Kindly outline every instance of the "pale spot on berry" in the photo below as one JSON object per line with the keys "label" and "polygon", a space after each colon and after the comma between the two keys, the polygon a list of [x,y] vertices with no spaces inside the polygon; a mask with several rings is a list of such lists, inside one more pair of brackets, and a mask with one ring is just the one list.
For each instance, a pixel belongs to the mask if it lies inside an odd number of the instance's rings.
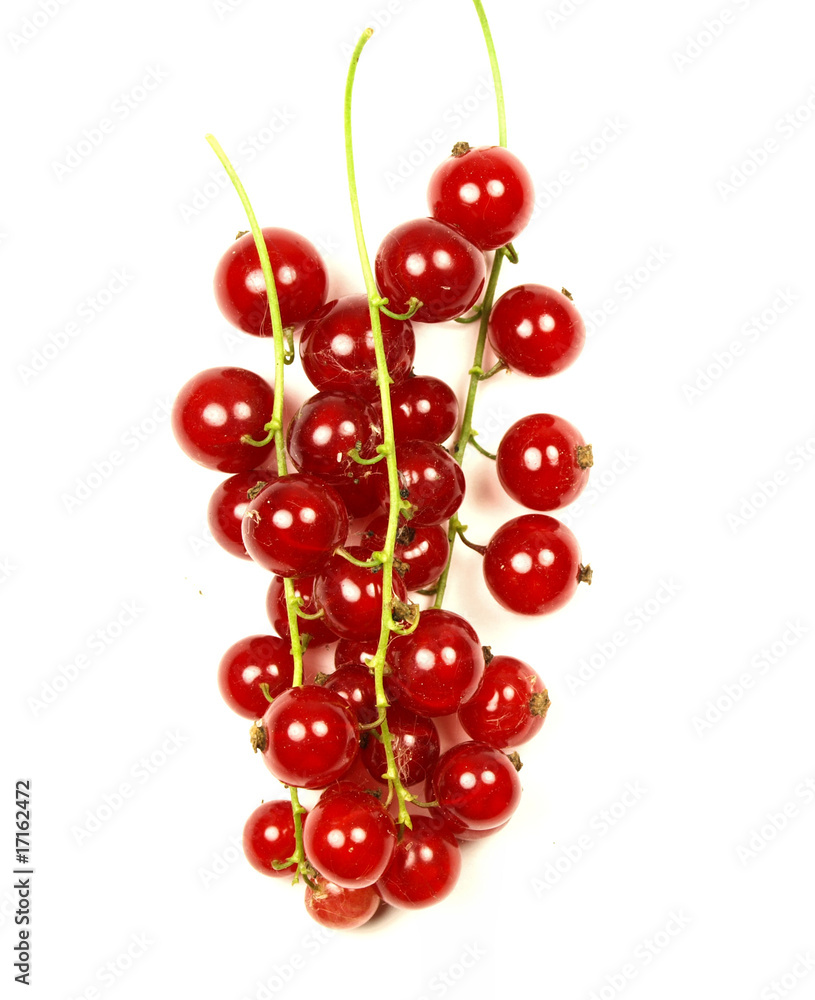
{"label": "pale spot on berry", "polygon": [[422,399],[416,402],[416,406],[417,412],[424,414],[428,413],[431,409],[431,405],[430,400]]}
{"label": "pale spot on berry", "polygon": [[460,200],[466,204],[473,204],[480,198],[481,192],[479,187],[474,183],[470,182],[463,185],[459,190],[459,194]]}
{"label": "pale spot on berry", "polygon": [[419,855],[420,859],[424,862],[429,862],[433,860],[434,854],[433,849],[426,845],[422,845],[419,849]]}
{"label": "pale spot on berry", "polygon": [[273,825],[266,827],[263,834],[265,841],[274,842],[280,839],[280,829]]}
{"label": "pale spot on berry", "polygon": [[523,454],[523,463],[525,468],[531,471],[536,471],[540,470],[542,463],[542,453],[537,447],[530,447],[525,450]]}
{"label": "pale spot on berry", "polygon": [[274,526],[280,529],[288,529],[293,524],[293,516],[291,512],[287,510],[276,510],[272,517],[272,522]]}
{"label": "pale spot on berry", "polygon": [[542,566],[546,567],[550,566],[554,563],[555,559],[554,553],[548,549],[543,549],[538,554],[538,561]]}
{"label": "pale spot on berry", "polygon": [[334,354],[341,357],[349,356],[354,351],[354,342],[353,338],[346,334],[339,334],[331,339],[331,349]]}
{"label": "pale spot on berry", "polygon": [[339,829],[336,828],[329,831],[326,837],[328,844],[333,848],[338,849],[344,846],[345,842],[345,834]]}
{"label": "pale spot on berry", "polygon": [[233,415],[238,419],[244,420],[250,418],[252,414],[251,408],[245,401],[239,401],[234,404],[233,409]]}
{"label": "pale spot on berry", "polygon": [[258,666],[248,666],[241,671],[241,678],[244,683],[248,685],[255,680],[261,675],[262,671]]}
{"label": "pale spot on berry", "polygon": [[447,665],[451,665],[456,662],[457,658],[456,650],[448,645],[442,648],[440,655],[443,662]]}
{"label": "pale spot on berry", "polygon": [[530,320],[525,319],[517,326],[516,331],[519,337],[523,339],[529,338],[533,332],[533,326]]}
{"label": "pale spot on berry", "polygon": [[440,249],[433,252],[433,262],[436,268],[440,270],[447,270],[451,268],[453,262],[450,254],[446,251]]}
{"label": "pale spot on berry", "polygon": [[556,465],[559,460],[559,451],[556,446],[552,445],[548,445],[546,449],[546,455],[547,459],[551,465]]}
{"label": "pale spot on berry", "polygon": [[500,698],[499,699],[499,694],[497,690],[489,701],[486,706],[486,711],[491,713],[495,711],[498,707]]}
{"label": "pale spot on berry", "polygon": [[328,726],[324,720],[315,720],[311,726],[311,730],[314,735],[320,737],[325,737],[328,733]]}
{"label": "pale spot on berry", "polygon": [[496,777],[494,773],[490,771],[484,771],[481,775],[481,781],[487,785],[491,785],[495,783]]}
{"label": "pale spot on berry", "polygon": [[340,583],[340,588],[343,599],[348,603],[357,603],[362,596],[362,592],[358,586],[350,580],[345,579]]}
{"label": "pale spot on berry", "polygon": [[472,772],[466,771],[460,776],[459,783],[461,787],[466,790],[474,788],[477,782],[476,776]]}
{"label": "pale spot on berry", "polygon": [[215,403],[209,403],[204,409],[202,415],[203,422],[209,426],[216,427],[222,426],[227,423],[228,415],[226,410],[222,405]]}
{"label": "pale spot on berry", "polygon": [[[505,701],[511,701],[515,700],[516,692],[514,688],[510,686],[505,686],[502,693]],[[497,692],[496,695],[497,698]]]}
{"label": "pale spot on berry", "polygon": [[423,475],[424,479],[432,482],[438,480],[439,476],[438,472],[435,468],[431,467],[424,468]]}
{"label": "pale spot on berry", "polygon": [[407,258],[405,262],[406,269],[411,276],[420,276],[425,272],[427,264],[425,259],[421,254],[415,253],[411,253]]}
{"label": "pale spot on berry", "polygon": [[552,331],[555,327],[555,319],[548,313],[539,318],[539,326],[542,331],[547,333]]}
{"label": "pale spot on berry", "polygon": [[290,266],[285,265],[280,267],[277,273],[277,282],[284,285],[291,285],[296,281],[297,275],[297,270]]}
{"label": "pale spot on berry", "polygon": [[301,521],[307,524],[311,524],[315,522],[316,518],[316,513],[311,507],[307,507],[300,510],[299,517]]}
{"label": "pale spot on berry", "polygon": [[306,728],[302,722],[297,721],[289,724],[287,731],[288,738],[293,742],[300,742],[306,737]]}
{"label": "pale spot on berry", "polygon": [[486,187],[488,194],[493,197],[501,197],[505,192],[505,186],[499,179],[492,179],[487,182]]}
{"label": "pale spot on berry", "polygon": [[355,431],[355,425],[353,421],[349,420],[343,420],[339,425],[339,430],[342,435],[347,436],[353,435]]}
{"label": "pale spot on berry", "polygon": [[241,520],[245,513],[248,506],[248,501],[237,504],[233,509],[233,514],[236,519]]}
{"label": "pale spot on berry", "polygon": [[532,557],[527,553],[522,552],[514,554],[511,560],[511,566],[514,571],[519,574],[526,574],[532,569]]}
{"label": "pale spot on berry", "polygon": [[353,843],[363,843],[367,838],[366,832],[363,828],[357,827],[353,827],[350,833],[350,838]]}
{"label": "pale spot on berry", "polygon": [[328,425],[320,425],[315,428],[312,434],[312,439],[313,443],[319,446],[326,445],[331,439],[333,435],[332,428]]}
{"label": "pale spot on berry", "polygon": [[432,669],[436,663],[436,658],[431,649],[423,648],[418,650],[415,657],[415,661],[418,668],[424,670]]}

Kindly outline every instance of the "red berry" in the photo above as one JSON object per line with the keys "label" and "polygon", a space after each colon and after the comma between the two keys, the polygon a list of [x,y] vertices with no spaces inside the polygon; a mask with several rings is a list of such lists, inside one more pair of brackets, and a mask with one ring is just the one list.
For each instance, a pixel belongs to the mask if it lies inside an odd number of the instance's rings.
{"label": "red berry", "polygon": [[273,800],[265,802],[254,810],[246,822],[243,833],[243,851],[250,864],[260,873],[273,877],[289,877],[296,872],[297,866],[293,864],[281,869],[275,869],[272,863],[285,861],[295,853],[296,841],[291,802],[287,800]]}
{"label": "red berry", "polygon": [[469,700],[460,706],[458,713],[459,722],[472,739],[501,749],[518,746],[530,740],[542,727],[550,702],[545,686],[531,666],[515,657],[495,655],[487,666],[479,686]]}
{"label": "red berry", "polygon": [[378,486],[378,480],[385,466],[384,461],[372,466],[365,466],[355,463],[353,468],[342,478],[332,476],[327,479],[340,496],[351,518],[367,517],[380,509],[381,504]]}
{"label": "red berry", "polygon": [[233,367],[217,367],[202,371],[188,381],[179,392],[172,409],[172,428],[178,444],[191,459],[208,468],[230,473],[249,471],[264,463],[274,446],[273,441],[259,449],[242,441],[244,434],[261,441],[268,435],[263,426],[271,419],[274,401],[273,388],[258,375],[245,369]]}
{"label": "red berry", "polygon": [[335,692],[348,703],[360,723],[364,725],[372,723],[377,719],[379,714],[376,704],[376,694],[374,676],[367,667],[357,663],[344,663],[328,676],[323,686],[328,690]]}
{"label": "red berry", "polygon": [[[411,521],[401,525],[398,530],[394,557],[408,566],[404,579],[407,590],[414,591],[424,588],[437,581],[445,567],[449,556],[449,544],[447,531],[442,525],[417,526]],[[367,525],[361,536],[361,546],[371,552],[384,550],[388,519],[386,515],[380,515]]]}
{"label": "red berry", "polygon": [[577,498],[588,482],[590,461],[585,455],[585,442],[579,431],[570,423],[562,418],[548,414],[531,414],[520,419],[507,430],[498,447],[496,458],[496,472],[503,488],[512,499],[533,510],[548,511],[567,506]]}
{"label": "red berry", "polygon": [[443,609],[431,609],[421,614],[418,626],[412,633],[392,640],[388,658],[392,666],[391,678],[397,686],[401,705],[423,716],[434,717],[450,714],[456,711],[460,703],[471,695],[477,686],[483,671],[483,653],[474,630],[461,616]]}
{"label": "red berry", "polygon": [[291,686],[293,680],[294,664],[289,642],[276,636],[262,635],[252,635],[233,644],[222,657],[218,670],[218,685],[222,696],[229,707],[238,714],[248,719],[260,719],[268,709],[269,702],[260,686],[264,684],[268,685],[270,697],[275,697]]}
{"label": "red berry", "polygon": [[294,464],[299,471],[312,473],[332,481],[343,479],[350,473],[352,477],[357,477],[362,467],[347,454],[359,444],[361,457],[374,457],[381,435],[375,411],[361,398],[344,392],[320,392],[306,400],[292,420],[288,429],[287,448]]}
{"label": "red berry", "polygon": [[428,191],[428,202],[432,215],[440,221],[456,228],[472,243],[483,251],[494,250],[511,242],[521,233],[528,223],[534,209],[534,188],[528,171],[516,156],[501,146],[469,147],[465,142],[456,146],[452,155],[436,168],[431,178]]}
{"label": "red berry", "polygon": [[262,567],[284,577],[312,575],[324,565],[334,550],[344,542],[348,532],[348,517],[339,495],[328,485],[309,475],[290,475],[276,480],[264,489],[248,505],[243,521],[242,537],[248,553]]}
{"label": "red berry", "polygon": [[441,444],[448,439],[457,427],[459,412],[458,401],[452,388],[440,379],[430,376],[413,376],[392,387],[391,399],[394,433],[397,444],[413,440],[423,440]]}
{"label": "red berry", "polygon": [[373,886],[355,889],[343,888],[318,875],[316,880],[317,892],[308,885],[305,892],[305,907],[310,916],[323,926],[336,930],[347,930],[361,926],[374,916],[380,905],[380,898]]}
{"label": "red berry", "polygon": [[371,639],[358,641],[354,639],[341,638],[335,648],[334,663],[337,668],[345,664],[359,664],[367,667],[367,661],[372,661],[376,653],[378,645],[378,636]]}
{"label": "red berry", "polygon": [[580,552],[576,538],[568,528],[554,518],[541,514],[527,514],[510,520],[496,531],[486,548],[483,563],[484,578],[493,597],[506,609],[519,614],[532,615],[548,614],[564,606],[574,594],[580,578]]}
{"label": "red berry", "polygon": [[[289,625],[283,578],[279,576],[274,576],[267,592],[266,605],[268,617],[277,634],[289,640],[291,636]],[[299,623],[301,635],[307,632],[311,637],[312,645],[322,645],[335,642],[337,637],[328,627],[322,618],[306,619],[300,618]],[[315,614],[319,610],[313,598],[314,577],[300,577],[293,581],[295,596],[301,598],[303,602],[301,609],[305,614]]]}
{"label": "red berry", "polygon": [[[305,238],[289,230],[264,226],[262,232],[272,266],[283,326],[295,326],[304,322],[325,302],[328,284],[325,266],[316,248]],[[246,233],[233,242],[216,267],[214,286],[216,301],[225,318],[244,332],[259,336],[273,336],[265,283],[254,238],[251,233]]]}
{"label": "red berry", "polygon": [[[392,740],[392,746],[396,765],[402,785],[406,787],[422,782],[432,771],[439,757],[440,749],[439,735],[433,720],[418,715],[398,705],[391,705],[387,712],[387,721]],[[363,734],[361,753],[362,760],[370,774],[379,781],[384,781],[383,776],[387,769],[386,755],[383,743],[371,733]]]}
{"label": "red berry", "polygon": [[381,899],[396,907],[414,909],[426,907],[442,901],[453,891],[461,870],[461,855],[456,839],[443,821],[415,814],[412,818],[413,829],[405,827],[391,864],[377,884]]}
{"label": "red berry", "polygon": [[[324,610],[326,623],[339,637],[358,640],[375,639],[380,634],[382,615],[382,587],[383,571],[381,566],[370,568],[357,566],[340,555],[334,555],[326,562],[316,580],[315,594],[318,605]],[[394,598],[405,601],[407,596],[405,585],[395,571],[392,578]],[[345,550],[352,556],[362,561],[367,561],[371,553],[359,546],[350,546]]]}
{"label": "red berry", "polygon": [[[400,496],[411,503],[414,509],[410,522],[411,526],[422,527],[439,524],[449,519],[459,508],[464,498],[466,486],[462,468],[447,451],[439,445],[424,441],[410,441],[399,446],[397,455],[399,474]],[[383,506],[389,507],[388,479],[383,475],[376,483]]]}
{"label": "red berry", "polygon": [[584,322],[570,298],[560,292],[542,285],[526,284],[510,289],[495,302],[489,319],[489,340],[497,355],[514,371],[534,377],[543,377],[555,374],[569,367],[576,359],[583,347],[586,335]]}
{"label": "red berry", "polygon": [[244,515],[249,503],[248,491],[270,483],[278,478],[274,474],[257,470],[235,474],[222,482],[213,493],[209,503],[207,519],[209,528],[216,541],[227,551],[236,556],[247,559],[251,558],[246,551],[242,536],[242,524]]}
{"label": "red berry", "polygon": [[266,765],[274,776],[285,784],[312,789],[322,788],[341,777],[352,765],[358,753],[357,720],[347,703],[338,695],[315,685],[304,685],[287,691],[276,697],[265,713],[261,723],[266,735],[266,745],[262,752]]}
{"label": "red berry", "polygon": [[466,742],[452,747],[441,756],[430,780],[426,794],[438,802],[441,813],[454,829],[462,827],[471,830],[488,830],[506,823],[520,803],[521,785],[516,768],[508,758],[496,748],[479,742]]}
{"label": "red berry", "polygon": [[398,313],[406,313],[411,296],[424,303],[415,315],[416,322],[435,323],[450,320],[465,313],[476,303],[484,288],[486,280],[486,264],[482,253],[455,230],[434,219],[422,218],[404,223],[394,229],[384,238],[377,252],[375,266],[377,283],[381,294],[389,299],[388,309]]}
{"label": "red berry", "polygon": [[375,796],[361,790],[333,790],[329,795],[324,795],[310,813],[303,830],[305,854],[324,877],[345,888],[359,888],[370,885],[377,881],[390,863],[396,844],[396,834],[393,821]]}
{"label": "red berry", "polygon": [[[305,373],[311,382],[320,390],[356,393],[368,399],[379,399],[380,391],[376,381],[377,368],[369,306],[367,295],[351,295],[329,303],[304,327],[300,340],[300,355]],[[396,384],[408,376],[413,364],[416,343],[410,321],[397,321],[380,312],[383,341],[389,375]]]}

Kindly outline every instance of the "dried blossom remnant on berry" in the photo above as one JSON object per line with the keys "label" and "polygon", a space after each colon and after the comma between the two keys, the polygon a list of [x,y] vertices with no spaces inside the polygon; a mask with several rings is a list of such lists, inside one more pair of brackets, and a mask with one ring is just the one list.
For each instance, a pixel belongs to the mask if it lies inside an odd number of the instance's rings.
{"label": "dried blossom remnant on berry", "polygon": [[521,759],[517,751],[507,755],[508,758],[517,772],[521,770],[523,766]]}
{"label": "dried blossom remnant on berry", "polygon": [[584,582],[589,585],[592,583],[593,573],[592,569],[590,565],[583,566],[581,563],[578,570],[578,582]]}
{"label": "dried blossom remnant on berry", "polygon": [[529,702],[529,710],[532,715],[540,718],[544,721],[551,703],[548,691],[544,688],[543,692],[537,692],[532,695]]}
{"label": "dried blossom remnant on berry", "polygon": [[264,727],[255,723],[250,730],[250,742],[254,752],[264,752],[268,745],[268,737]]}
{"label": "dried blossom remnant on berry", "polygon": [[561,291],[563,295],[571,301],[573,301],[573,297],[571,293],[564,287],[562,287]]}
{"label": "dried blossom remnant on berry", "polygon": [[576,449],[577,455],[577,464],[582,469],[591,468],[593,465],[593,449],[591,444],[586,445],[578,445]]}
{"label": "dried blossom remnant on berry", "polygon": [[470,151],[471,147],[467,141],[457,141],[454,145],[450,154],[455,157],[459,157]]}

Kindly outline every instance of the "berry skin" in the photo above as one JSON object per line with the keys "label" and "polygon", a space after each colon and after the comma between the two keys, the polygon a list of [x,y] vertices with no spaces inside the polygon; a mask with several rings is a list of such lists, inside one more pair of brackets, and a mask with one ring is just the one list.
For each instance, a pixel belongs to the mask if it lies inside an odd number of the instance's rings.
{"label": "berry skin", "polygon": [[497,749],[486,744],[475,742],[466,742],[452,747],[441,756],[428,785],[426,794],[439,803],[440,812],[453,829],[490,830],[507,822],[520,802],[521,786],[517,771],[511,761]]}
{"label": "berry skin", "polygon": [[305,897],[306,910],[313,919],[322,925],[334,930],[348,930],[361,926],[373,917],[379,908],[381,900],[373,886],[356,889],[343,888],[318,875],[315,882],[319,889],[315,892],[310,886],[306,886]]}
{"label": "berry skin", "polygon": [[496,457],[496,472],[503,488],[513,500],[533,510],[550,511],[565,507],[576,499],[588,483],[590,460],[586,455],[585,441],[579,431],[570,423],[562,418],[549,414],[531,414],[520,419],[507,430],[498,447]]}
{"label": "berry skin", "polygon": [[401,705],[423,716],[435,717],[454,713],[460,704],[474,692],[482,675],[484,662],[483,653],[474,630],[461,616],[443,609],[431,609],[421,613],[418,626],[411,634],[394,639],[391,644],[388,659],[392,666],[391,678],[397,688]]}
{"label": "berry skin", "polygon": [[[381,566],[370,568],[357,566],[340,555],[334,555],[324,565],[316,580],[315,595],[318,605],[324,610],[326,624],[341,638],[360,640],[374,639],[380,635],[382,616],[382,587],[383,571]],[[407,595],[405,586],[398,574],[393,572],[393,596],[397,599],[405,602]],[[368,561],[371,553],[359,546],[350,546],[345,550],[352,556],[362,561]]]}
{"label": "berry skin", "polygon": [[564,370],[574,362],[582,350],[586,337],[585,324],[570,298],[554,289],[535,284],[526,284],[510,289],[497,300],[490,315],[489,338],[494,351],[513,371],[533,377],[546,377]]}
{"label": "berry skin", "polygon": [[242,533],[243,516],[249,504],[248,491],[276,480],[277,476],[269,472],[253,470],[248,472],[235,474],[222,482],[213,493],[209,503],[207,516],[208,526],[214,538],[227,552],[241,558],[250,559],[243,542]]}
{"label": "berry skin", "polygon": [[[296,233],[282,228],[264,227],[262,231],[274,276],[283,327],[296,326],[306,321],[325,302],[328,284],[326,268],[317,250],[308,240]],[[232,243],[217,265],[214,280],[215,297],[219,308],[226,319],[245,333],[268,338],[273,334],[267,294],[259,257],[253,235],[247,232]]]}
{"label": "berry skin", "polygon": [[367,660],[373,660],[377,650],[378,642],[378,636],[371,639],[360,641],[342,638],[335,647],[334,658],[335,667],[338,668],[345,664],[359,664],[367,667]]}
{"label": "berry skin", "polygon": [[[400,495],[414,506],[414,510],[409,523],[415,527],[425,527],[439,524],[447,520],[459,509],[464,498],[466,487],[464,473],[460,466],[447,451],[439,445],[424,441],[410,441],[398,447],[398,462]],[[389,507],[388,479],[383,475],[376,483],[383,507]]]}
{"label": "berry skin", "polygon": [[379,879],[391,861],[396,844],[396,833],[394,823],[377,798],[364,791],[343,789],[323,796],[310,813],[303,831],[305,852],[310,861],[323,876],[343,888],[360,888],[371,885]]}
{"label": "berry skin", "polygon": [[290,475],[276,480],[264,489],[248,505],[243,521],[242,536],[247,552],[262,567],[284,577],[310,576],[321,568],[336,548],[344,542],[348,532],[348,516],[340,497],[330,486],[309,475]]}
{"label": "berry skin", "polygon": [[[321,391],[341,391],[360,395],[370,400],[379,398],[379,388],[376,381],[377,368],[367,295],[352,295],[330,302],[305,326],[301,335],[299,349],[305,375]],[[415,351],[415,338],[410,321],[397,321],[380,312],[380,318],[386,359],[390,377],[397,383],[406,378],[412,368]]]}
{"label": "berry skin", "polygon": [[579,546],[573,533],[557,519],[541,514],[526,514],[508,521],[496,531],[486,548],[483,563],[484,579],[493,597],[504,608],[517,614],[532,615],[548,614],[563,607],[574,596],[581,574]]}
{"label": "berry skin", "polygon": [[[399,526],[394,556],[408,567],[404,579],[407,590],[414,591],[424,588],[437,581],[446,565],[449,554],[449,542],[447,532],[442,525],[415,526],[413,521]],[[370,552],[384,550],[388,519],[386,515],[380,515],[367,525],[362,534],[360,545]]]}
{"label": "berry skin", "polygon": [[303,685],[280,694],[269,706],[261,722],[266,735],[266,745],[262,752],[266,765],[274,776],[285,784],[311,789],[323,788],[346,773],[358,754],[357,720],[347,703],[338,695],[315,685]]}
{"label": "berry skin", "polygon": [[397,845],[392,862],[376,885],[382,900],[396,907],[411,909],[423,908],[440,902],[450,894],[456,885],[461,869],[461,856],[457,841],[445,823],[436,818],[412,815],[413,829],[404,827],[401,841]]}
{"label": "berry skin", "polygon": [[372,723],[378,718],[379,713],[376,707],[376,694],[374,676],[367,667],[357,663],[344,663],[328,676],[323,686],[327,690],[333,691],[345,700],[354,712],[359,722],[364,725]]}
{"label": "berry skin", "polygon": [[423,440],[441,444],[451,436],[457,427],[459,412],[457,398],[451,387],[441,380],[432,376],[413,376],[391,388],[391,402],[395,440],[398,444],[413,440]]}
{"label": "berry skin", "polygon": [[270,697],[275,697],[291,686],[294,672],[294,664],[289,642],[276,636],[262,635],[252,635],[237,642],[229,648],[221,659],[218,670],[218,685],[222,696],[229,707],[238,714],[249,719],[261,719],[270,704],[260,687],[264,683],[268,685]]}
{"label": "berry skin", "polygon": [[273,877],[289,877],[296,872],[297,866],[293,864],[278,870],[271,863],[284,861],[294,854],[296,847],[295,830],[290,800],[274,800],[265,802],[253,811],[245,825],[243,833],[243,852],[253,868],[265,875]]}
{"label": "berry skin", "polygon": [[469,700],[462,704],[458,711],[458,719],[463,728],[472,739],[500,749],[513,748],[529,741],[542,727],[550,702],[545,686],[531,666],[515,657],[495,655],[487,666],[479,686]]}
{"label": "berry skin", "polygon": [[249,370],[233,367],[216,367],[202,371],[189,380],[180,390],[173,405],[171,421],[174,434],[179,445],[188,456],[204,467],[230,473],[249,471],[264,463],[274,447],[274,441],[260,448],[241,441],[245,434],[259,441],[266,437],[265,425],[271,418],[274,402],[273,388],[263,379]]}
{"label": "berry skin", "polygon": [[500,146],[469,147],[465,142],[456,146],[452,155],[437,167],[431,178],[428,190],[428,205],[434,218],[457,229],[472,243],[483,251],[494,250],[511,242],[521,233],[528,223],[534,209],[534,188],[528,171],[516,156]]}
{"label": "berry skin", "polygon": [[486,284],[486,264],[482,253],[455,230],[434,219],[425,218],[409,221],[398,226],[385,237],[378,250],[375,262],[376,280],[381,294],[389,299],[388,309],[397,313],[406,313],[411,296],[419,299],[423,304],[414,317],[417,322],[436,323],[453,319],[468,311],[477,301]]}
{"label": "berry skin", "polygon": [[[424,781],[436,765],[440,752],[440,741],[438,732],[432,720],[418,715],[398,705],[391,705],[387,712],[387,720],[392,739],[392,746],[396,765],[402,784],[405,788]],[[372,777],[381,782],[387,769],[387,764],[384,746],[372,733],[364,734],[361,752],[362,761]]]}
{"label": "berry skin", "polygon": [[[267,592],[266,604],[267,616],[278,635],[290,640],[291,635],[288,620],[283,577],[274,576]],[[323,645],[335,642],[337,637],[328,627],[322,618],[315,619],[300,619],[299,623],[301,635],[307,632],[311,637],[311,645]],[[318,610],[313,594],[314,577],[299,577],[294,582],[295,596],[303,599],[301,610],[307,614],[315,614]]]}
{"label": "berry skin", "polygon": [[360,454],[366,458],[374,457],[376,447],[382,436],[375,411],[363,400],[351,394],[335,391],[318,393],[305,401],[289,425],[287,437],[287,449],[298,471],[312,473],[332,482],[346,478],[349,473],[356,478],[361,468],[347,453],[361,443]]}

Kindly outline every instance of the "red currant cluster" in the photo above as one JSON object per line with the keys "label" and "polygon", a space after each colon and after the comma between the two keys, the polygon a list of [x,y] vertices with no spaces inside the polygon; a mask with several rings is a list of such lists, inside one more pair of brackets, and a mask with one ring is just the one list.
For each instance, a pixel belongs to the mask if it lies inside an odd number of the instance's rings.
{"label": "red currant cluster", "polygon": [[[504,826],[520,802],[519,759],[513,750],[539,732],[550,703],[535,669],[512,656],[491,655],[468,620],[441,607],[456,538],[482,552],[486,585],[501,606],[519,614],[542,615],[563,606],[590,571],[581,565],[577,542],[565,525],[542,513],[525,514],[502,525],[484,548],[468,542],[456,514],[466,494],[462,458],[473,438],[472,411],[478,382],[504,368],[537,378],[558,372],[575,360],[585,339],[584,326],[568,295],[540,285],[515,286],[492,305],[502,259],[517,260],[512,242],[528,223],[535,203],[530,176],[519,160],[502,146],[471,147],[460,142],[431,178],[428,196],[431,216],[401,224],[384,238],[375,259],[376,287],[367,264],[366,293],[327,301],[327,270],[313,244],[289,230],[267,228],[239,236],[220,261],[215,274],[215,298],[226,319],[248,334],[275,338],[276,387],[244,368],[215,368],[199,373],[181,389],[172,412],[175,436],[187,455],[206,467],[230,474],[210,499],[208,519],[213,535],[226,550],[271,572],[266,611],[277,635],[253,635],[234,644],[220,661],[220,692],[233,711],[253,721],[252,742],[273,775],[291,790],[291,801],[266,801],[249,817],[243,839],[249,863],[266,875],[304,877],[308,911],[330,927],[354,927],[368,920],[382,902],[411,909],[438,902],[452,890],[461,869],[459,842],[487,836]],[[499,480],[510,497],[537,513],[570,504],[586,484],[592,451],[571,423],[550,414],[533,414],[507,430],[494,457]],[[412,322],[479,321],[470,392],[461,412],[454,391],[437,377],[413,374],[415,335]],[[297,332],[303,370],[317,391],[282,428],[282,364],[292,362]],[[303,684],[303,648],[334,643],[334,670]],[[468,739],[443,750],[435,719],[453,715]],[[481,368],[487,336],[499,360],[489,373]],[[323,791],[309,812],[298,802],[301,789]],[[434,606],[420,611],[417,594],[431,595]],[[489,280],[485,254],[495,251]]]}

